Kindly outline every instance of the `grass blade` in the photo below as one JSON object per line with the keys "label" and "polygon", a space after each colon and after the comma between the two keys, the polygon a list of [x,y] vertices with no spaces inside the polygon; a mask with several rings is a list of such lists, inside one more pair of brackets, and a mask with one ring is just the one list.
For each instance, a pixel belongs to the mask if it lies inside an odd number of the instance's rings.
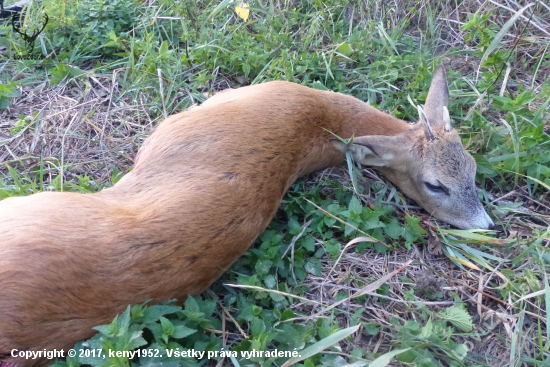
{"label": "grass blade", "polygon": [[504,247],[510,245],[511,241],[507,239],[498,239],[481,234],[477,233],[476,234],[476,230],[464,230],[444,229],[440,229],[441,233],[448,235],[459,237],[473,243],[494,246],[500,247]]}
{"label": "grass blade", "polygon": [[465,251],[479,258],[484,258],[501,262],[508,262],[512,260],[506,259],[505,259],[480,251],[469,246],[461,243],[462,244],[456,244],[459,246]]}
{"label": "grass blade", "polygon": [[372,361],[373,362],[369,363],[369,367],[383,367],[387,366],[396,355],[400,354],[409,350],[411,348],[405,348],[407,349],[402,349],[394,350],[390,352],[386,353]]}
{"label": "grass blade", "polygon": [[491,53],[500,45],[503,38],[506,33],[509,29],[515,22],[523,13],[526,9],[534,5],[532,2],[516,12],[516,14],[509,19],[503,26],[489,45],[487,49],[481,59],[476,73],[476,82],[478,78],[481,66]]}
{"label": "grass blade", "polygon": [[207,21],[215,16],[225,8],[229,6],[232,2],[232,0],[223,0],[210,14],[206,20]]}
{"label": "grass blade", "polygon": [[297,363],[317,354],[335,344],[339,342],[350,335],[356,332],[361,325],[357,325],[355,326],[340,330],[336,332],[314,344],[302,350],[298,357],[294,357],[285,362],[281,367],[287,367],[291,366],[296,363]]}
{"label": "grass blade", "polygon": [[548,280],[548,277],[545,273],[544,280],[545,295],[546,315],[546,327],[547,331],[546,336],[550,335],[550,288]]}

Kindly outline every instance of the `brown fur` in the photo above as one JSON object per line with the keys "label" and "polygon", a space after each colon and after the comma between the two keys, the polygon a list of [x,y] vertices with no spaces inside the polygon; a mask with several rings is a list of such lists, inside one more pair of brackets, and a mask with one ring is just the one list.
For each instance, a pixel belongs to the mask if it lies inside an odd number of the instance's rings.
{"label": "brown fur", "polygon": [[18,366],[32,365],[32,361],[9,359],[11,349],[30,350],[70,348],[75,342],[91,337],[94,333],[91,327],[109,322],[129,305],[149,300],[160,301],[200,294],[241,256],[264,230],[274,215],[286,190],[299,176],[343,162],[344,154],[333,146],[327,129],[345,138],[367,135],[400,135],[411,131],[416,127],[372,108],[352,97],[336,93],[319,91],[287,82],[272,82],[230,91],[213,97],[201,106],[169,117],[158,126],[139,153],[134,169],[113,187],[94,194],[47,192],[26,197],[10,198],[0,202],[0,353],[6,363],[18,362]]}

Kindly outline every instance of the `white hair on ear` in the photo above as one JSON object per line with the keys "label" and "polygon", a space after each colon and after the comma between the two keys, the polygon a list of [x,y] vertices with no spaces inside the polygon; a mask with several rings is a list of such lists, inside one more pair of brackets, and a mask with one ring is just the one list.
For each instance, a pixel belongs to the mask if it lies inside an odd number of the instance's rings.
{"label": "white hair on ear", "polygon": [[423,107],[417,106],[420,121],[422,122],[426,130],[425,129],[428,139],[428,140],[432,141],[436,139],[435,135],[431,127],[427,117],[422,108]]}
{"label": "white hair on ear", "polygon": [[446,106],[443,106],[443,114],[444,130],[447,132],[451,131],[452,129],[451,121],[449,112]]}

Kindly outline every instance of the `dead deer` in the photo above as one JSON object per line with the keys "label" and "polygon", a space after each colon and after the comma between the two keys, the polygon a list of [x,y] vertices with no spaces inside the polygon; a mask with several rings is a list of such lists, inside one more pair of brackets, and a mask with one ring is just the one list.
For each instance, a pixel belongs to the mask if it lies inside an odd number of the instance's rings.
{"label": "dead deer", "polygon": [[111,188],[92,194],[45,192],[26,197],[9,198],[0,202],[0,360],[22,367],[37,362],[12,357],[12,350],[66,349],[95,334],[91,327],[108,323],[128,306],[151,299],[155,302],[200,294],[241,256],[265,229],[275,214],[287,189],[300,176],[343,162],[347,146],[334,138],[327,130],[344,138],[356,136],[350,148],[356,160],[377,169],[433,216],[460,228],[489,228],[494,225],[477,198],[474,180],[476,165],[473,158],[466,152],[456,131],[452,129],[447,108],[448,92],[444,69],[440,67],[434,75],[424,109],[420,109],[420,122],[412,125],[379,111],[352,97],[337,93],[316,90],[288,82],[272,82],[233,90],[213,96],[199,107],[171,116],[157,126],[140,151],[133,170]]}

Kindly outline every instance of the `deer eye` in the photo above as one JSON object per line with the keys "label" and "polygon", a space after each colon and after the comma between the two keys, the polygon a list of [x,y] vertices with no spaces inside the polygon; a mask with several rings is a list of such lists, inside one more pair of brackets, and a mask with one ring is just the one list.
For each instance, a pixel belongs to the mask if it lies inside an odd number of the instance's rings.
{"label": "deer eye", "polygon": [[438,184],[440,185],[435,185],[431,183],[427,182],[424,182],[425,185],[428,190],[434,193],[441,194],[439,193],[443,193],[447,195],[449,194],[448,189],[440,183]]}

